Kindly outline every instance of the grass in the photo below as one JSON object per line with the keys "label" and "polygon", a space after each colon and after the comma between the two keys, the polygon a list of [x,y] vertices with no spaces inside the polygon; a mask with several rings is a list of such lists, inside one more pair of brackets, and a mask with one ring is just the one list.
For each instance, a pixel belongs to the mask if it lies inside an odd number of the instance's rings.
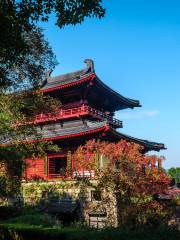
{"label": "grass", "polygon": [[57,223],[55,219],[55,218],[52,217],[46,214],[38,213],[32,213],[24,215],[23,215],[8,219],[8,220],[3,221],[3,224],[7,223],[14,224],[25,224],[33,226],[48,227],[53,227],[58,224]]}
{"label": "grass", "polygon": [[180,232],[178,231],[167,229],[160,229],[156,230],[152,229],[148,229],[145,231],[140,232],[136,232],[130,231],[126,229],[107,229],[96,231],[98,230],[83,228],[73,228],[45,227],[21,223],[5,223],[0,225],[0,239],[3,240],[32,240],[36,239],[41,240],[61,240],[59,239],[66,240],[104,240],[175,240],[180,239]]}
{"label": "grass", "polygon": [[21,215],[14,217],[8,219],[0,222],[0,240],[36,240],[34,239],[43,240],[175,240],[180,239],[180,232],[172,229],[166,228],[160,228],[156,229],[152,228],[141,231],[131,231],[127,229],[118,229],[112,228],[100,230],[91,229],[87,227],[80,226],[75,228],[76,227],[62,227],[62,225],[58,225],[56,219],[48,215],[37,211],[32,209],[25,209],[24,212],[21,212]]}

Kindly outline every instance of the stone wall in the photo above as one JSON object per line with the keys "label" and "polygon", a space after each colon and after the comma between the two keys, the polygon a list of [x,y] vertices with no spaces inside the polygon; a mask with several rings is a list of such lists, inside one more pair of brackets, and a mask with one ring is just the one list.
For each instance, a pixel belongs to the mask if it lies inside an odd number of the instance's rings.
{"label": "stone wall", "polygon": [[91,181],[91,183],[88,187],[84,185],[80,184],[76,181],[67,181],[60,180],[62,181],[42,182],[26,182],[22,183],[22,197],[24,204],[34,206],[42,206],[50,204],[53,199],[61,200],[76,201],[78,202],[78,210],[79,220],[84,221],[89,225],[91,220],[95,219],[98,221],[103,221],[103,224],[99,223],[99,227],[104,226],[117,226],[117,211],[116,200],[112,192],[102,191],[100,195],[101,195],[101,199],[94,199],[92,194],[97,192],[95,189],[96,181]]}

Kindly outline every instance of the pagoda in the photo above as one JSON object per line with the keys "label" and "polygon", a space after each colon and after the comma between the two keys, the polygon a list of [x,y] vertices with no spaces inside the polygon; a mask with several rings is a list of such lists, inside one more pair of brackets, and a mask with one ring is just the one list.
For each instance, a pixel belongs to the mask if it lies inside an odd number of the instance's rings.
{"label": "pagoda", "polygon": [[27,159],[26,162],[26,166],[25,175],[26,179],[30,179],[34,176],[47,180],[54,180],[69,177],[73,177],[72,173],[73,165],[72,152],[76,150],[79,146],[85,144],[86,141],[93,139],[97,139],[110,142],[116,142],[122,139],[139,144],[143,147],[143,152],[145,153],[151,150],[158,151],[162,149],[165,149],[164,144],[152,142],[132,137],[124,134],[117,130],[122,128],[122,122],[114,117],[115,112],[121,110],[129,108],[141,107],[141,106],[138,100],[127,98],[121,95],[102,82],[95,72],[94,68],[94,64],[92,60],[86,58],[85,62],[87,67],[81,70],[66,74],[54,77],[51,77],[51,71],[48,72],[40,90],[41,93],[59,99],[62,105],[60,106],[59,111],[55,116],[51,114],[41,114],[35,117],[34,123],[37,127],[37,131],[40,137],[39,138],[32,136],[25,140],[25,142],[48,141],[52,141],[60,147],[63,150],[59,152],[47,152],[47,158]]}

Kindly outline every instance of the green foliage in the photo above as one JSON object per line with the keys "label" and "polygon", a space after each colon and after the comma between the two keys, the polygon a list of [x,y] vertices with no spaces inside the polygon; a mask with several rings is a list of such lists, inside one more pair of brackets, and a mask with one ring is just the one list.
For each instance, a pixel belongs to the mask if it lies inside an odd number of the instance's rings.
{"label": "green foliage", "polygon": [[7,199],[12,197],[13,196],[19,197],[17,196],[20,195],[20,185],[21,185],[18,177],[11,177],[13,178],[7,177],[0,177],[0,198],[6,200],[4,199],[8,200]]}
{"label": "green foliage", "polygon": [[29,156],[33,157],[34,155],[39,156],[37,155],[44,156],[45,158],[46,151],[49,150],[54,151],[58,151],[59,147],[55,145],[51,142],[36,142],[38,143],[21,144],[17,144],[6,146],[0,146],[0,165],[4,163],[5,167],[5,169],[0,168],[0,198],[4,199],[8,199],[8,198],[17,196],[21,194],[21,182],[25,166],[24,158],[25,159],[29,157]]}
{"label": "green foliage", "polygon": [[168,173],[174,181],[175,184],[179,183],[180,185],[180,168],[179,167],[175,168],[173,167],[169,169],[168,168]]}
{"label": "green foliage", "polygon": [[[22,185],[22,192],[24,200],[28,206],[29,205],[41,206],[45,207],[48,202],[53,199],[58,199],[64,196],[64,193],[66,193],[68,189],[72,189],[76,187],[76,186],[72,181],[72,183],[68,181],[68,182],[62,180],[62,181],[57,182],[53,183],[47,182],[40,182],[42,181],[37,182],[33,182],[26,184],[26,183]],[[78,195],[77,191],[76,193],[72,194],[72,199],[77,199]]]}
{"label": "green foliage", "polygon": [[147,229],[144,231],[138,232],[130,231],[126,229],[111,229],[99,230],[99,231],[91,229],[83,228],[46,228],[24,224],[0,224],[0,240],[32,240],[36,239],[43,240],[56,240],[60,239],[69,240],[110,240],[108,239],[115,240],[119,239],[124,240],[163,240],[176,240],[180,238],[180,232],[172,229],[167,228],[151,229]]}
{"label": "green foliage", "polygon": [[51,142],[37,142],[26,144],[22,142],[28,137],[41,138],[41,135],[37,131],[36,126],[32,124],[24,124],[29,121],[33,121],[34,117],[38,114],[42,113],[47,114],[47,113],[56,114],[61,104],[56,100],[41,94],[31,94],[29,95],[24,93],[18,94],[8,94],[0,93],[0,136],[0,142],[4,142],[4,144],[0,144],[0,166],[3,162],[6,168],[3,176],[1,167],[0,172],[0,176],[2,176],[0,180],[1,187],[0,190],[0,195],[6,197],[19,192],[20,182],[25,165],[24,164],[24,159],[35,156],[44,156],[47,150],[52,151],[58,151],[59,147]]}
{"label": "green foliage", "polygon": [[14,145],[0,145],[0,160],[7,163],[6,169],[8,173],[1,182],[3,189],[0,193],[7,192],[8,181],[13,181],[14,175],[20,177],[23,167],[23,160],[28,156],[33,153],[42,155],[46,150],[57,150],[57,146],[53,146],[52,143],[18,144],[28,136],[35,135],[38,139],[36,128],[28,124],[22,124],[16,128],[17,123],[26,123],[27,117],[32,120],[36,114],[50,112],[55,113],[60,104],[52,98],[44,96],[40,94],[32,94],[29,90],[34,90],[44,83],[41,80],[45,78],[44,74],[47,69],[53,69],[57,63],[56,59],[48,42],[44,37],[42,30],[36,26],[38,21],[48,21],[50,14],[55,12],[58,26],[61,27],[70,24],[74,25],[83,21],[85,17],[103,17],[105,13],[100,0],[82,0],[78,1],[70,0],[66,1],[62,0],[41,1],[35,0],[9,0],[5,1],[0,1],[0,27],[1,31],[0,38],[0,142],[6,144],[10,142]]}
{"label": "green foliage", "polygon": [[4,222],[5,220],[15,217],[20,214],[21,214],[21,212],[20,208],[7,206],[0,206],[0,221]]}
{"label": "green foliage", "polygon": [[165,203],[161,203],[152,199],[153,198],[142,199],[141,202],[138,198],[137,201],[133,201],[133,199],[130,199],[129,202],[125,202],[124,199],[120,198],[119,197],[118,202],[121,207],[120,209],[119,207],[119,218],[121,226],[128,226],[127,228],[131,229],[142,230],[147,228],[148,227],[153,227],[151,228],[158,226],[166,226],[167,228],[169,220],[172,218],[174,208],[173,204],[170,202]]}
{"label": "green foliage", "polygon": [[[12,92],[23,89],[27,90],[28,89],[34,87],[38,87],[42,80],[44,76],[44,72],[48,69],[53,69],[57,63],[55,56],[49,44],[45,39],[41,29],[34,27],[31,31],[26,31],[26,29],[21,29],[21,32],[19,33],[20,37],[17,36],[17,32],[15,36],[13,36],[13,32],[8,33],[8,36],[6,36],[7,28],[4,29],[4,26],[0,27],[2,30],[2,38],[0,44],[0,92],[3,90],[7,90]],[[14,43],[11,41],[18,41],[22,42],[21,44],[16,42]],[[15,28],[12,21],[10,24]],[[0,25],[3,23],[1,21]],[[12,31],[17,31],[13,29]],[[11,19],[11,16],[8,17]],[[1,15],[1,8],[0,13]]]}
{"label": "green foliage", "polygon": [[[0,144],[0,163],[6,163],[6,172],[0,181],[1,187],[0,192],[1,196],[7,197],[15,193],[19,192],[20,180],[24,164],[24,160],[26,157],[36,153],[40,155],[44,154],[45,150],[58,148],[56,146],[52,146],[52,142],[44,143],[40,142],[31,144],[18,144],[21,142],[28,136],[40,137],[37,132],[35,127],[31,124],[24,124],[27,120],[32,121],[36,114],[54,112],[55,114],[60,105],[58,101],[49,97],[44,96],[41,94],[33,94],[28,89],[38,85],[46,68],[52,68],[55,66],[56,62],[54,55],[43,35],[40,29],[35,28],[28,33],[22,29],[22,37],[28,46],[25,52],[17,53],[16,55],[16,49],[12,50],[12,46],[8,46],[8,41],[15,40],[10,36],[3,46],[3,40],[0,44],[0,123],[0,142],[5,144]],[[3,12],[0,7],[0,14],[12,14],[12,12]],[[8,21],[13,20],[6,15],[4,21]],[[10,31],[6,28],[1,28],[5,31]],[[16,91],[27,90],[20,93]],[[2,169],[0,169],[0,176],[1,174]],[[17,127],[20,122],[22,124]],[[5,35],[2,37],[6,37],[6,33]],[[20,47],[18,44],[16,47]],[[15,53],[10,52],[15,51]],[[1,7],[2,2],[0,4]]]}
{"label": "green foliage", "polygon": [[85,17],[98,17],[100,18],[104,16],[105,12],[101,4],[101,0],[70,0],[66,1],[62,0],[41,1],[37,0],[32,1],[30,0],[9,0],[5,1],[0,1],[0,27],[1,31],[0,40],[0,88],[10,87],[16,83],[21,83],[27,86],[29,82],[33,86],[38,84],[41,79],[45,69],[52,69],[55,63],[51,48],[49,46],[42,33],[37,27],[37,21],[48,21],[50,14],[55,13],[57,21],[56,24],[60,27],[70,24],[74,25],[83,21]]}
{"label": "green foliage", "polygon": [[14,218],[11,218],[5,221],[3,221],[3,224],[7,223],[6,222],[10,224],[28,224],[34,226],[49,227],[53,227],[57,225],[57,223],[56,219],[47,214],[32,212],[32,214],[25,214],[18,216]]}

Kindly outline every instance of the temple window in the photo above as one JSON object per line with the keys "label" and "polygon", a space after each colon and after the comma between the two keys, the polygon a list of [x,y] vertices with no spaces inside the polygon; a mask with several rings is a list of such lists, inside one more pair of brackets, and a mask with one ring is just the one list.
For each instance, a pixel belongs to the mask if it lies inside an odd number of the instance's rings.
{"label": "temple window", "polygon": [[96,213],[90,213],[89,216],[89,226],[95,228],[100,229],[106,226],[107,219],[107,215],[104,211],[104,214],[103,212],[100,212]]}
{"label": "temple window", "polygon": [[102,200],[101,196],[101,192],[99,191],[92,190],[91,193],[91,201],[101,201]]}

